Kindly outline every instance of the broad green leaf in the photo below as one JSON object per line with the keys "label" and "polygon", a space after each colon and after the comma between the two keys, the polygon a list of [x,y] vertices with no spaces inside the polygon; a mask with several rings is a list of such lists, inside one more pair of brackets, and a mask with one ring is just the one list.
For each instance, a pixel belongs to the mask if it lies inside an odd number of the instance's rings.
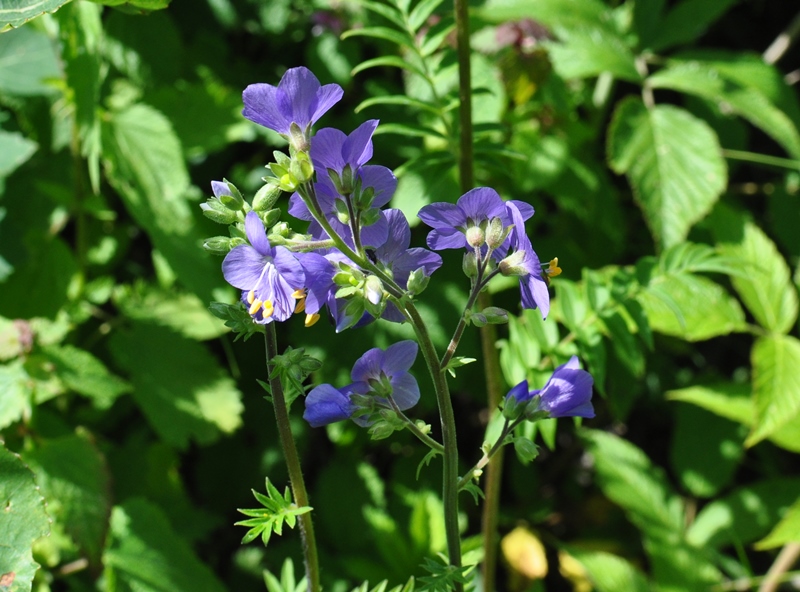
{"label": "broad green leaf", "polygon": [[71,0],[4,0],[0,8],[0,32],[7,31],[12,28],[18,27],[31,20],[43,14],[56,11],[56,10]]}
{"label": "broad green leaf", "polygon": [[663,26],[664,10],[667,3],[666,0],[636,0],[632,2],[632,20],[631,24],[632,32],[635,33],[638,41],[637,48],[642,49],[649,47],[652,43],[655,37],[659,35]]}
{"label": "broad green leaf", "polygon": [[773,548],[785,545],[789,543],[796,543],[800,542],[800,499],[790,507],[790,508],[773,530],[766,537],[755,544],[755,548],[761,550]]}
{"label": "broad green leaf", "polygon": [[587,551],[571,548],[568,553],[580,562],[588,574],[589,578],[598,592],[649,592],[650,588],[644,575],[628,561],[612,554],[598,551]]}
{"label": "broad green leaf", "polygon": [[195,592],[199,590],[210,592],[224,592],[225,588],[207,566],[199,560],[187,543],[172,528],[165,514],[156,506],[141,498],[133,498],[114,508],[111,517],[110,542],[103,556],[103,562],[109,574],[105,577],[114,577],[134,590],[142,592]]}
{"label": "broad green leaf", "polygon": [[627,176],[655,239],[664,247],[669,247],[684,240],[692,226],[709,212],[726,186],[727,170],[716,135],[708,125],[688,112],[673,106],[658,105],[648,109],[638,98],[627,98],[618,105],[609,131],[608,152],[610,164],[614,171]]}
{"label": "broad green leaf", "polygon": [[555,71],[562,77],[566,79],[595,77],[605,72],[611,73],[614,77],[638,83],[643,78],[637,71],[633,54],[623,38],[610,29],[598,27],[576,29],[556,28],[556,34],[562,41],[547,44]]}
{"label": "broad green leaf", "polygon": [[172,0],[90,0],[90,1],[109,6],[120,7],[134,9],[137,11],[147,11],[160,10],[166,8]]}
{"label": "broad green leaf", "polygon": [[739,488],[724,498],[715,500],[703,508],[687,531],[687,539],[696,546],[717,549],[733,544],[746,545],[766,535],[777,522],[786,508],[796,502],[800,484],[800,478],[780,478],[765,480],[753,485]]}
{"label": "broad green leaf", "polygon": [[[61,75],[54,43],[45,33],[28,27],[0,34],[0,92],[20,96],[31,96],[52,94],[56,92],[56,86],[47,82],[50,79],[59,79]],[[0,16],[6,7],[5,2],[0,8]],[[4,24],[0,20],[0,27]],[[15,9],[11,5],[10,10]]]}
{"label": "broad green leaf", "polygon": [[[717,415],[750,427],[754,424],[756,416],[754,402],[751,396],[752,389],[749,384],[722,383],[708,386],[695,386],[666,392],[667,399],[688,402],[703,408]],[[800,453],[800,422],[794,421],[783,426],[767,438],[773,443],[789,450]]]}
{"label": "broad green leaf", "polygon": [[0,178],[8,176],[29,159],[38,148],[37,143],[28,139],[18,132],[7,132],[0,129]]}
{"label": "broad green leaf", "polygon": [[50,519],[45,509],[45,504],[33,474],[29,468],[25,466],[18,456],[5,448],[4,442],[0,441],[0,506],[3,510],[0,514],[0,577],[7,582],[8,588],[3,587],[3,592],[23,592],[31,590],[31,583],[35,573],[39,566],[33,559],[31,549],[34,541],[48,534],[50,530]]}
{"label": "broad green leaf", "polygon": [[641,377],[646,369],[642,344],[637,339],[621,313],[616,313],[603,315],[603,321],[616,356],[625,367],[636,377]]}
{"label": "broad green leaf", "polygon": [[648,48],[658,52],[676,45],[692,42],[704,34],[708,27],[727,11],[737,0],[682,0],[671,8],[664,19],[659,22],[658,33],[652,43],[644,45]]}
{"label": "broad green leaf", "polygon": [[[744,427],[692,405],[678,405],[676,425],[674,429],[670,454],[671,463],[683,486],[696,497],[710,498],[730,482],[743,455]],[[704,449],[704,454],[696,454],[699,449]],[[709,442],[714,442],[713,446],[709,446]]]}
{"label": "broad green leaf", "polygon": [[742,300],[758,322],[766,329],[781,333],[788,333],[794,325],[798,316],[798,295],[796,287],[791,283],[791,272],[789,266],[772,241],[756,224],[748,220],[742,215],[721,209],[715,212],[711,220],[714,233],[720,243],[718,247],[719,252],[729,258],[738,261],[744,274],[732,277],[732,283]]}
{"label": "broad green leaf", "polygon": [[202,345],[184,338],[164,328],[136,323],[131,330],[116,332],[108,344],[117,362],[130,373],[134,388],[133,396],[154,429],[164,441],[180,448],[185,448],[191,439],[204,444],[216,439],[220,431],[230,433],[240,425],[242,409],[241,394],[232,381],[218,365],[215,359]]}
{"label": "broad green leaf", "polygon": [[25,370],[23,359],[18,359],[6,364],[0,365],[0,429],[4,428],[20,419],[26,415],[30,415],[30,411],[33,395],[28,374]]}
{"label": "broad green leaf", "polygon": [[114,303],[122,310],[126,317],[140,321],[147,321],[167,327],[187,337],[201,341],[215,338],[226,333],[227,329],[215,316],[210,313],[206,304],[193,294],[162,290],[142,284],[131,287],[123,287],[114,293]]}
{"label": "broad green leaf", "polygon": [[657,583],[659,592],[685,592],[689,590],[708,590],[715,584],[722,580],[723,576],[715,566],[712,554],[706,549],[692,545],[683,540],[653,539],[649,538],[643,543],[652,565],[653,578]]}
{"label": "broad green leaf", "polygon": [[50,345],[42,349],[42,354],[52,373],[70,389],[82,395],[95,399],[100,406],[107,407],[120,395],[131,391],[131,386],[125,381],[111,373],[100,360],[88,352],[71,345]]}
{"label": "broad green leaf", "polygon": [[594,459],[598,482],[604,494],[611,500],[623,508],[631,521],[648,536],[654,538],[669,538],[680,534],[683,530],[683,513],[680,499],[672,492],[661,469],[653,466],[643,451],[625,440],[606,432],[584,429],[580,433]]}
{"label": "broad green leaf", "polygon": [[25,459],[32,465],[43,493],[48,502],[48,508],[53,516],[86,555],[94,566],[99,566],[111,509],[111,488],[110,475],[103,456],[87,435],[71,435],[60,438],[41,441],[36,448],[25,455]]}
{"label": "broad green leaf", "polygon": [[683,338],[689,341],[700,341],[735,332],[744,330],[745,326],[744,314],[738,302],[723,288],[711,280],[702,276],[683,273],[655,277],[638,295],[637,299],[644,309],[651,328],[654,331]]}
{"label": "broad green leaf", "polygon": [[800,345],[800,340],[793,337],[773,334],[759,338],[754,345],[751,355],[753,370],[753,386],[756,415],[756,421],[746,443],[751,446],[774,433],[785,424],[800,422]]}
{"label": "broad green leaf", "polygon": [[744,85],[724,74],[726,73],[714,67],[714,63],[707,63],[697,60],[677,60],[647,79],[647,84],[655,88],[665,88],[695,95],[722,105],[743,117],[772,137],[776,141],[794,158],[800,158],[800,134],[791,119],[782,111],[757,87]]}

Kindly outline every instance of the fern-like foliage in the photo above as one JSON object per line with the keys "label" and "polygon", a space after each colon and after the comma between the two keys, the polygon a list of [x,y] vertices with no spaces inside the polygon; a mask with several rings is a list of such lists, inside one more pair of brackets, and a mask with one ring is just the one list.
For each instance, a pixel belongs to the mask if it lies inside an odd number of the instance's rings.
{"label": "fern-like foliage", "polygon": [[474,569],[475,565],[469,565],[458,567],[450,565],[446,558],[440,556],[442,562],[436,561],[429,558],[424,559],[423,568],[431,574],[430,576],[425,576],[418,578],[424,585],[417,590],[420,592],[450,592],[456,588],[456,583],[463,584],[466,591],[471,581],[469,575]]}
{"label": "fern-like foliage", "polygon": [[255,498],[264,508],[252,509],[237,509],[241,513],[251,518],[238,522],[234,525],[251,527],[242,539],[242,544],[247,544],[260,535],[266,547],[273,532],[280,536],[284,523],[293,529],[299,515],[309,512],[312,508],[308,506],[299,507],[293,502],[290,490],[287,486],[283,495],[266,479],[267,496],[252,489]]}

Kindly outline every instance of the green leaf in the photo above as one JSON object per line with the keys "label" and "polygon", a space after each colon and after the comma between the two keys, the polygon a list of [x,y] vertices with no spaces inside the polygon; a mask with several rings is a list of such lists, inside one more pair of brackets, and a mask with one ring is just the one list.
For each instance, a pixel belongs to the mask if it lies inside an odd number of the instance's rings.
{"label": "green leaf", "polygon": [[650,558],[653,574],[653,578],[658,584],[658,591],[663,592],[684,592],[688,590],[708,590],[724,578],[714,564],[713,554],[701,547],[693,546],[682,540],[656,539],[647,539],[644,543],[645,549]]}
{"label": "green leaf", "polygon": [[359,5],[383,17],[392,22],[401,29],[405,29],[405,23],[402,14],[393,6],[370,0],[359,0]]}
{"label": "green leaf", "polygon": [[640,377],[644,374],[645,368],[645,363],[643,350],[642,346],[630,329],[623,315],[618,312],[608,315],[603,315],[603,322],[608,332],[610,340],[616,356],[625,367],[636,377]]}
{"label": "green leaf", "polygon": [[791,270],[773,242],[757,225],[740,214],[721,209],[715,212],[711,220],[714,233],[720,243],[718,247],[720,253],[739,262],[740,267],[744,273],[732,278],[733,285],[742,300],[758,322],[765,328],[775,332],[788,333],[794,325],[798,317],[798,292],[791,280]]}
{"label": "green leaf", "polygon": [[30,96],[54,94],[57,90],[55,85],[47,81],[60,79],[61,75],[54,44],[45,33],[28,27],[0,34],[0,91],[11,95]]}
{"label": "green leaf", "polygon": [[800,350],[800,340],[793,337],[773,334],[759,338],[754,345],[751,355],[753,370],[753,385],[756,419],[753,429],[745,444],[751,446],[774,433],[786,423],[797,421],[800,414]]}
{"label": "green leaf", "polygon": [[42,349],[42,353],[47,363],[51,365],[52,373],[56,376],[70,389],[80,394],[97,400],[98,404],[104,407],[108,407],[120,395],[131,391],[131,385],[120,378],[110,373],[103,363],[90,353],[70,345],[50,345]]}
{"label": "green leaf", "polygon": [[653,331],[675,336],[691,341],[700,341],[745,329],[745,317],[739,303],[719,285],[705,277],[683,273],[655,277],[638,295],[637,299],[646,312],[649,323]]}
{"label": "green leaf", "polygon": [[647,47],[657,52],[681,44],[692,42],[704,34],[708,27],[739,0],[683,0],[671,8],[664,19],[660,21],[658,29],[659,33]]}
{"label": "green leaf", "polygon": [[352,70],[351,77],[359,73],[368,69],[378,67],[394,67],[409,71],[424,78],[425,74],[422,70],[408,61],[398,56],[383,56],[367,60],[361,63]]}
{"label": "green leaf", "polygon": [[677,60],[670,62],[668,67],[659,71],[647,79],[647,84],[654,88],[665,88],[698,96],[724,106],[727,110],[735,112],[766,133],[776,141],[794,158],[800,158],[800,134],[790,117],[776,106],[759,87],[739,83],[736,79],[726,75],[726,71],[715,68],[715,63],[698,60]]}
{"label": "green leaf", "polygon": [[104,554],[103,563],[111,575],[130,589],[145,592],[194,592],[198,590],[209,592],[224,592],[225,588],[208,567],[198,559],[186,542],[173,529],[164,513],[156,506],[142,498],[133,498],[114,508],[111,517],[110,542]]}
{"label": "green leaf", "polygon": [[653,235],[657,242],[667,248],[685,239],[692,225],[708,213],[726,186],[727,170],[716,135],[706,123],[682,109],[666,105],[658,105],[649,109],[637,98],[628,98],[619,103],[609,130],[608,153],[611,167],[616,172],[627,176]]}
{"label": "green leaf", "polygon": [[31,584],[35,573],[39,566],[33,559],[31,552],[32,544],[38,539],[48,534],[50,530],[50,519],[46,513],[43,499],[31,470],[23,464],[18,456],[5,448],[4,442],[0,441],[0,476],[0,506],[4,511],[0,513],[0,577],[8,581],[10,577],[13,587],[8,588],[9,592],[31,590]]}
{"label": "green leaf", "polygon": [[413,137],[431,137],[439,139],[446,139],[446,136],[441,132],[429,126],[425,126],[417,124],[407,124],[387,123],[379,126],[376,130],[375,135],[388,134],[395,134]]}
{"label": "green leaf", "polygon": [[[0,8],[0,32],[7,31],[12,28],[18,27],[31,20],[46,13],[52,13],[71,0],[5,0]],[[4,55],[1,50],[0,55]]]}
{"label": "green leaf", "polygon": [[778,524],[775,527],[766,537],[755,544],[755,548],[759,550],[774,548],[788,544],[800,542],[800,499],[789,508],[789,509]]}
{"label": "green leaf", "polygon": [[624,39],[611,29],[593,26],[582,28],[556,28],[556,34],[563,42],[547,44],[555,71],[561,76],[566,79],[595,77],[605,72],[611,73],[615,77],[633,82],[641,82],[642,76],[637,72],[634,56]]}
{"label": "green leaf", "polygon": [[194,294],[163,290],[142,283],[131,287],[123,287],[114,293],[114,304],[122,310],[126,317],[140,321],[148,321],[171,329],[187,337],[200,341],[216,338],[227,332],[223,324],[219,322],[202,301]]}
{"label": "green leaf", "polygon": [[754,485],[740,488],[723,498],[715,500],[703,508],[687,531],[687,539],[700,548],[719,549],[733,544],[746,545],[766,535],[787,508],[797,500],[797,493],[800,489],[800,478],[776,478],[762,481]]}
{"label": "green leaf", "polygon": [[358,105],[355,109],[356,114],[367,108],[376,105],[400,105],[427,111],[437,116],[441,116],[441,112],[436,106],[417,99],[403,95],[391,95],[387,96],[379,96],[367,98]]}
{"label": "green leaf", "polygon": [[[695,406],[678,404],[676,425],[673,435],[670,453],[671,463],[683,486],[696,497],[710,498],[730,482],[744,453],[743,445],[744,427]],[[704,450],[704,454],[697,454],[697,450]],[[709,446],[708,442],[714,442],[714,446]]]}
{"label": "green leaf", "polygon": [[86,555],[93,566],[99,566],[111,509],[111,486],[110,475],[104,458],[87,435],[71,435],[51,440],[44,440],[24,457],[33,466],[43,493],[53,516]]}
{"label": "green leaf", "polygon": [[217,361],[202,345],[184,338],[164,328],[135,323],[131,330],[115,332],[108,344],[116,361],[130,373],[134,389],[133,396],[154,429],[164,441],[180,448],[185,448],[191,439],[204,444],[216,440],[220,431],[230,433],[240,426],[242,409],[241,394],[227,374],[218,365]]}
{"label": "green leaf", "polygon": [[24,137],[23,135],[17,132],[7,132],[0,129],[0,178],[6,177],[23,164],[31,157],[38,147],[37,143]]}
{"label": "green leaf", "polygon": [[613,21],[613,14],[605,4],[600,0],[489,0],[475,13],[489,22],[500,23],[512,20],[520,20],[526,18],[531,18],[551,27],[561,26],[566,29],[572,29],[584,26],[615,28]]}
{"label": "green leaf", "polygon": [[0,429],[5,428],[23,417],[30,414],[33,393],[31,391],[30,378],[25,369],[23,360],[19,359],[6,364],[0,365]]}
{"label": "green leaf", "polygon": [[579,561],[588,573],[589,578],[598,592],[618,592],[623,590],[627,592],[649,592],[650,588],[644,575],[630,563],[624,559],[608,553],[595,551],[585,551],[572,548],[568,553]]}
{"label": "green leaf", "polygon": [[387,40],[398,45],[409,49],[413,49],[413,40],[409,39],[408,35],[394,29],[386,27],[363,27],[365,28],[352,29],[345,32],[341,35],[341,39],[344,40],[353,37],[364,37],[377,38]]}
{"label": "green leaf", "polygon": [[428,19],[438,6],[442,4],[443,0],[421,0],[410,13],[408,19],[409,27],[416,33]]}
{"label": "green leaf", "polygon": [[265,546],[268,544],[272,532],[280,536],[284,522],[294,529],[297,516],[311,511],[312,507],[306,506],[299,507],[293,502],[288,486],[282,496],[270,481],[266,479],[267,496],[251,489],[254,496],[265,508],[255,509],[238,509],[239,512],[251,517],[250,519],[237,522],[234,525],[251,527],[242,539],[242,544],[246,544],[252,541],[260,535]]}
{"label": "green leaf", "polygon": [[580,433],[594,459],[598,483],[606,496],[624,509],[630,520],[649,537],[658,538],[675,536],[683,531],[683,514],[681,501],[672,491],[661,469],[653,466],[645,454],[634,445],[609,433],[593,430],[583,429]]}

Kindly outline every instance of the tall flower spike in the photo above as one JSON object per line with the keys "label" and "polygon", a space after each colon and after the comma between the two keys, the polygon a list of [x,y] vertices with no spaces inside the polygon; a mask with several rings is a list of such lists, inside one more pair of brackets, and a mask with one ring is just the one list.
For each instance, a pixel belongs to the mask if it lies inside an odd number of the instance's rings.
{"label": "tall flower spike", "polygon": [[240,245],[230,251],[223,261],[222,269],[225,280],[235,287],[243,290],[242,298],[255,322],[265,324],[273,320],[284,321],[292,315],[297,305],[296,291],[305,287],[305,275],[301,264],[289,250],[281,246],[272,247],[267,239],[263,224],[257,214],[251,211],[246,215],[245,226],[246,234],[250,245]]}
{"label": "tall flower spike", "polygon": [[321,85],[312,72],[303,66],[287,70],[277,86],[261,83],[249,85],[243,92],[243,99],[245,106],[242,113],[244,117],[258,124],[273,130],[287,137],[291,135],[291,127],[294,122],[307,139],[309,128],[326,112],[343,97],[343,89],[337,84]]}

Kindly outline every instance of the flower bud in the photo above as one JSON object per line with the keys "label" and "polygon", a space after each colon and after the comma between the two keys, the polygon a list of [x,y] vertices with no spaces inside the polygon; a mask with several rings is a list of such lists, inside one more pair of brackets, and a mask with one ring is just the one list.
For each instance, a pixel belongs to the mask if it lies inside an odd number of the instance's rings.
{"label": "flower bud", "polygon": [[233,211],[222,204],[218,198],[210,198],[204,203],[200,205],[204,216],[215,222],[222,224],[233,224],[237,219],[237,214]]}
{"label": "flower bud", "polygon": [[266,227],[271,227],[278,223],[281,215],[281,209],[272,209],[270,210],[257,212],[259,217],[262,221]]}
{"label": "flower bud", "polygon": [[350,220],[350,217],[347,205],[342,199],[336,199],[334,203],[337,215],[337,219],[343,224],[349,224]]}
{"label": "flower bud", "polygon": [[489,324],[504,324],[508,323],[508,312],[502,308],[496,307],[488,307],[481,311],[481,313],[486,319]]}
{"label": "flower bud", "polygon": [[291,148],[298,151],[306,151],[309,147],[309,143],[307,135],[308,130],[302,130],[298,124],[293,121],[290,126],[290,132],[288,138]]}
{"label": "flower bud", "polygon": [[206,239],[203,243],[204,250],[215,255],[225,255],[232,249],[231,244],[231,239],[224,236],[217,236]]}
{"label": "flower bud", "polygon": [[527,269],[521,265],[524,260],[526,254],[522,251],[516,251],[504,259],[499,264],[499,268],[502,275],[507,276],[527,276],[529,273]]}
{"label": "flower bud", "polygon": [[290,238],[291,230],[286,222],[279,222],[272,227],[270,234],[275,234],[287,239]]}
{"label": "flower bud", "polygon": [[489,247],[493,249],[497,248],[502,245],[511,231],[512,226],[504,227],[501,219],[496,217],[490,220],[486,234],[486,242]]}
{"label": "flower bud", "polygon": [[253,198],[252,209],[258,212],[267,210],[273,207],[282,193],[280,187],[273,183],[268,183],[260,188]]}
{"label": "flower bud", "polygon": [[372,305],[378,305],[381,301],[383,297],[383,285],[380,279],[377,276],[371,275],[367,277],[364,292],[366,298]]}
{"label": "flower bud", "polygon": [[465,275],[470,278],[474,278],[477,277],[478,271],[478,266],[477,259],[475,253],[471,251],[467,251],[464,256],[462,263],[462,269]]}
{"label": "flower bud", "polygon": [[297,180],[298,184],[306,183],[313,178],[314,171],[313,166],[307,153],[299,150],[295,155],[291,162],[289,170],[291,175]]}
{"label": "flower bud", "polygon": [[430,277],[425,274],[425,269],[421,267],[410,273],[407,283],[407,290],[414,295],[422,293],[425,289],[430,281]]}
{"label": "flower bud", "polygon": [[483,246],[485,237],[483,229],[478,226],[472,226],[466,229],[466,239],[468,243],[471,247],[479,248]]}

